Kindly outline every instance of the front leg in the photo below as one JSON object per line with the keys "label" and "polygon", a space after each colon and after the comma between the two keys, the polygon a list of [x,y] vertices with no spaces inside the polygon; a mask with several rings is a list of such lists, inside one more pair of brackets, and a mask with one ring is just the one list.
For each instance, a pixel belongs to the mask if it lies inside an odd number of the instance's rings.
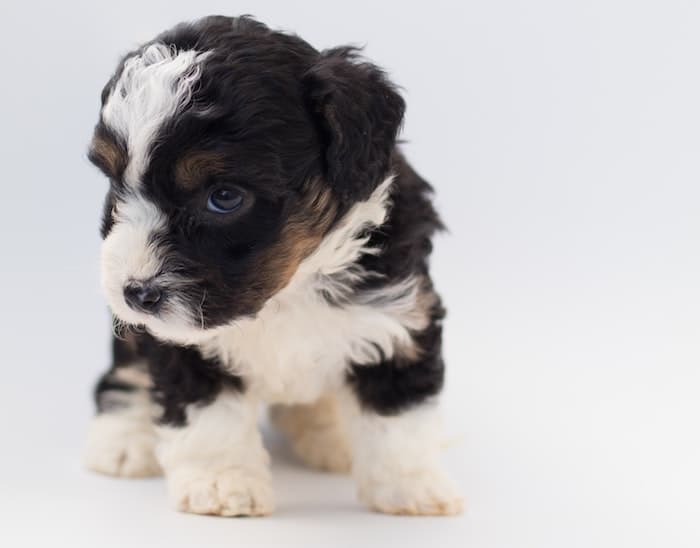
{"label": "front leg", "polygon": [[139,339],[146,336],[128,333],[123,339],[114,338],[113,343],[113,363],[111,369],[100,378],[95,390],[97,413],[91,422],[85,446],[84,461],[86,467],[96,472],[113,476],[134,478],[160,475],[161,471],[155,456],[156,434],[153,422],[154,409],[150,391],[152,387],[146,356],[140,351]]}
{"label": "front leg", "polygon": [[268,454],[264,448],[257,424],[257,400],[246,394],[242,381],[223,372],[216,362],[202,358],[198,350],[181,348],[173,361],[163,360],[154,375],[156,386],[156,399],[162,407],[163,415],[158,430],[160,441],[156,451],[158,459],[166,477],[170,497],[178,510],[191,513],[227,516],[244,516],[265,515],[273,512],[274,504]]}
{"label": "front leg", "polygon": [[371,508],[384,513],[414,515],[453,515],[462,512],[463,502],[444,470],[440,460],[442,437],[436,399],[442,387],[444,368],[440,352],[440,324],[436,322],[414,337],[415,347],[396,350],[396,354],[375,365],[354,365],[348,376],[348,387],[341,392],[340,404],[341,415],[349,435],[352,448],[352,468],[360,499]]}
{"label": "front leg", "polygon": [[434,404],[426,404],[394,416],[384,416],[370,410],[362,410],[350,395],[345,400],[346,419],[351,433],[353,472],[360,500],[374,510],[384,513],[406,515],[453,515],[463,511],[463,502],[440,462],[440,451],[439,418]]}

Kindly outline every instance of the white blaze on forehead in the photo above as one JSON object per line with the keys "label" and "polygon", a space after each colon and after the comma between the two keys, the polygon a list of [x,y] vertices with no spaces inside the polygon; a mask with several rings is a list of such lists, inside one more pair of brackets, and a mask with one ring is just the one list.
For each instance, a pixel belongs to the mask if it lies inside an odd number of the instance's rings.
{"label": "white blaze on forehead", "polygon": [[125,141],[129,156],[129,162],[124,175],[125,182],[131,186],[136,187],[148,163],[148,155],[154,139],[162,125],[181,111],[191,100],[194,85],[199,78],[201,71],[200,64],[208,54],[192,50],[180,51],[157,42],[145,48],[141,53],[126,60],[122,72],[102,110],[102,118],[105,124]]}

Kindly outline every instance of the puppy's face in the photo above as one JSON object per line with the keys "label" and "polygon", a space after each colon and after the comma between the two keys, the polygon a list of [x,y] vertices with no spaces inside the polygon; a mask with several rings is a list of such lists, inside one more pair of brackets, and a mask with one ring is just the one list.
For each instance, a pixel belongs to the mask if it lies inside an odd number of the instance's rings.
{"label": "puppy's face", "polygon": [[88,156],[111,180],[103,220],[102,278],[112,312],[123,322],[147,326],[163,337],[184,341],[243,316],[253,315],[290,281],[302,260],[314,251],[335,221],[357,201],[365,199],[387,173],[404,103],[376,67],[356,62],[352,50],[336,50],[320,53],[299,38],[274,32],[251,19],[214,17],[171,29],[124,59],[102,94],[102,109]]}

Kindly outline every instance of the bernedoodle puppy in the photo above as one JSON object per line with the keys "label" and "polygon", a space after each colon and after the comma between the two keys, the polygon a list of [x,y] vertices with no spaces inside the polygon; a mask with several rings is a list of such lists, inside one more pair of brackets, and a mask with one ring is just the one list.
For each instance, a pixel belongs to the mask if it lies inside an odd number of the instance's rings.
{"label": "bernedoodle puppy", "polygon": [[445,312],[427,271],[432,234],[442,226],[430,200],[431,186],[414,172],[397,148],[396,138],[404,113],[404,102],[381,69],[363,60],[354,48],[343,47],[319,52],[297,36],[274,31],[252,19],[215,16],[179,25],[125,56],[102,92],[101,110],[88,157],[110,180],[102,226],[102,283],[115,321],[114,362],[96,388],[97,413],[88,436],[86,463],[93,471],[130,478],[164,473],[174,504],[182,511],[227,516],[269,514],[274,505],[268,457],[257,426],[260,404],[271,404],[270,417],[305,464],[332,471],[352,471],[361,500],[377,511],[401,514],[455,514],[463,505],[439,462],[441,437],[436,402],[444,381],[440,328]]}

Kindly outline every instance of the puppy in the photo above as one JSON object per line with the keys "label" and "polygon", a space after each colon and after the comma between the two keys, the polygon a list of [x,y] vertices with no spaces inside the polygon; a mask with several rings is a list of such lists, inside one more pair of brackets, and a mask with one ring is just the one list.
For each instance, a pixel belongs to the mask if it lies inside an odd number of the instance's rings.
{"label": "puppy", "polygon": [[268,456],[256,423],[261,403],[271,404],[270,416],[303,462],[328,471],[352,471],[361,500],[373,509],[386,513],[440,515],[460,512],[462,504],[440,464],[436,400],[444,382],[440,327],[445,313],[428,273],[432,234],[442,226],[430,200],[431,186],[415,173],[397,149],[396,138],[404,112],[404,102],[381,69],[361,59],[352,47],[318,51],[297,36],[274,31],[252,18],[214,17],[179,25],[125,56],[102,92],[102,105],[88,157],[110,180],[102,226],[102,284],[115,320],[114,362],[96,386],[97,413],[88,436],[86,463],[91,470],[115,476],[136,477],[164,474],[174,505],[184,512],[229,516],[270,514],[274,506]]}

